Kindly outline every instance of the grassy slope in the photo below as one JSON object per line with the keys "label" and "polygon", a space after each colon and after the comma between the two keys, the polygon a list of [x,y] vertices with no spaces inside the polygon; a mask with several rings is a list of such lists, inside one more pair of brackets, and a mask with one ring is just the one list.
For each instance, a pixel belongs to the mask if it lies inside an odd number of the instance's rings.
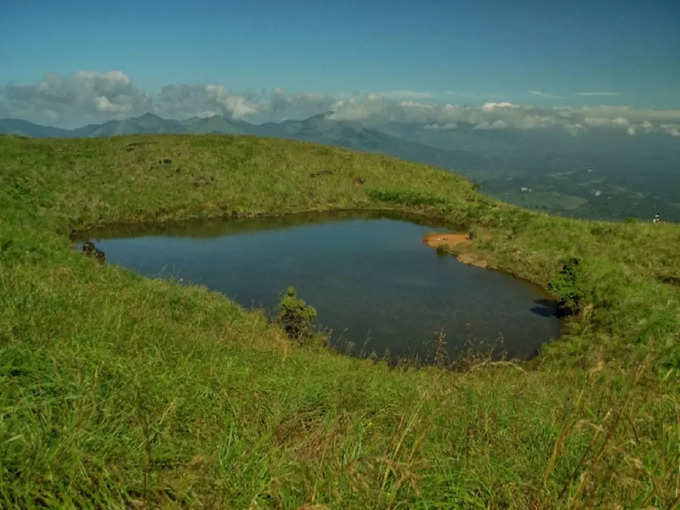
{"label": "grassy slope", "polygon": [[[680,285],[661,281],[680,274],[680,229],[677,225],[619,224],[576,221],[520,210],[479,196],[466,181],[450,173],[389,158],[297,142],[230,136],[156,136],[87,140],[29,140],[0,136],[0,506],[64,505],[230,507],[295,507],[309,502],[337,508],[404,507],[440,508],[485,506],[518,508],[621,504],[665,507],[677,504],[680,491],[680,400],[678,396]],[[196,217],[287,213],[296,211],[386,207],[446,218],[453,224],[467,224],[478,234],[472,249],[496,266],[545,285],[570,255],[583,259],[584,312],[567,323],[564,339],[547,347],[536,361],[520,364],[470,363],[466,370],[393,368],[291,343],[258,313],[244,310],[222,296],[199,288],[146,279],[118,267],[101,266],[72,250],[68,233],[105,223],[151,221]],[[332,169],[333,174],[310,179],[309,173]]]}

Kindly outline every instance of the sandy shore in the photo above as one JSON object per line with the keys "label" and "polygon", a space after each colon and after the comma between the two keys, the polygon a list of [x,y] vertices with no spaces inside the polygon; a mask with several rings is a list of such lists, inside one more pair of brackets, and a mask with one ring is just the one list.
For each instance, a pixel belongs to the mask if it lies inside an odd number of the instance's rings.
{"label": "sandy shore", "polygon": [[428,246],[435,249],[441,245],[453,246],[462,243],[469,243],[470,241],[467,234],[459,233],[438,233],[436,234],[427,234],[423,236],[422,242]]}
{"label": "sandy shore", "polygon": [[[423,236],[422,243],[436,250],[441,245],[447,246],[451,248],[456,247],[461,247],[471,243],[471,239],[469,239],[467,234],[461,233],[437,233],[433,234],[427,234]],[[471,251],[459,253],[454,253],[457,259],[461,262],[483,268],[488,268],[488,261]]]}

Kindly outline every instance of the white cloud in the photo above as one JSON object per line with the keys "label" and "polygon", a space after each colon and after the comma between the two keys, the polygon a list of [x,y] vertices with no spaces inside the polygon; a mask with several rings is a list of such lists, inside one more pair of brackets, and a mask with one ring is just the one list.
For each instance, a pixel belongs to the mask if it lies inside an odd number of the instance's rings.
{"label": "white cloud", "polygon": [[141,111],[145,111],[151,108],[151,97],[134,86],[129,78],[122,71],[113,71],[105,73],[86,71],[80,71],[64,77],[55,73],[48,74],[36,84],[22,85],[9,84],[0,88],[0,117],[15,117],[40,122],[57,123],[71,125],[83,122],[126,117]]}
{"label": "white cloud", "polygon": [[442,105],[411,101],[395,101],[374,93],[342,100],[335,104],[333,118],[340,120],[353,120],[377,127],[388,122],[401,122],[419,124],[429,130],[449,130],[469,126],[475,129],[531,129],[560,128],[571,134],[578,134],[591,129],[603,129],[616,130],[631,135],[661,133],[680,137],[680,110],[664,110],[634,109],[627,106],[612,106],[584,107],[566,106],[550,108],[516,104],[507,101],[489,102],[476,106],[448,104]]}
{"label": "white cloud", "polygon": [[584,123],[591,126],[606,127],[627,127],[630,125],[630,121],[628,119],[621,117],[610,118],[606,117],[584,117]]}
{"label": "white cloud", "polygon": [[451,96],[452,97],[470,100],[474,100],[478,101],[491,98],[499,98],[504,96],[504,94],[497,92],[483,92],[477,91],[473,92],[469,91],[453,90],[443,90],[443,95]]}
{"label": "white cloud", "polygon": [[547,92],[535,90],[529,90],[528,93],[535,96],[546,98],[555,99],[559,99],[564,97]]}
{"label": "white cloud", "polygon": [[244,96],[231,94],[224,86],[209,84],[204,86],[207,97],[220,107],[224,113],[234,118],[241,119],[250,115],[257,113],[258,109],[256,105],[252,103]]}
{"label": "white cloud", "polygon": [[577,92],[576,95],[579,96],[618,96],[619,94],[618,92],[604,91],[588,91],[584,92]]}
{"label": "white cloud", "polygon": [[384,122],[401,121],[405,121],[406,111],[403,106],[398,101],[386,98],[378,94],[373,93],[362,96],[346,98],[338,101],[332,106],[333,113],[331,118],[338,120],[361,121],[367,121],[373,119],[380,119]]}
{"label": "white cloud", "polygon": [[215,84],[197,85],[174,84],[163,87],[158,95],[154,100],[153,111],[159,115],[174,118],[185,118],[195,116],[207,117],[215,115],[223,115],[230,118],[242,119],[255,114],[259,111],[258,106],[249,98],[243,95],[230,93],[224,86]]}
{"label": "white cloud", "polygon": [[434,123],[430,124],[426,124],[423,129],[434,130],[449,130],[456,129],[459,125],[455,122],[448,122],[450,123],[440,124]]}
{"label": "white cloud", "polygon": [[659,126],[662,132],[674,137],[680,137],[680,124],[663,124]]}
{"label": "white cloud", "polygon": [[269,121],[277,121],[289,119],[297,119],[306,118],[316,114],[327,112],[331,110],[337,99],[325,93],[287,93],[280,89],[276,89],[270,94],[263,94],[260,98],[261,109],[263,117],[257,120]]}
{"label": "white cloud", "polygon": [[430,99],[434,96],[428,92],[409,90],[401,90],[395,90],[380,92],[379,95],[389,98],[418,100],[419,99]]}
{"label": "white cloud", "polygon": [[450,129],[461,124],[470,125],[479,129],[497,129],[510,128],[531,129],[551,126],[558,123],[557,114],[549,110],[541,110],[533,106],[527,107],[505,101],[501,102],[487,102],[480,106],[464,106],[452,104],[441,105],[410,101],[399,102],[387,99],[381,96],[369,94],[340,101],[335,105],[333,118],[340,120],[352,120],[378,126],[386,122],[400,122],[421,124],[429,129]]}
{"label": "white cloud", "polygon": [[115,113],[130,113],[131,109],[129,104],[115,104],[110,101],[107,96],[99,96],[95,98],[96,109],[98,112]]}
{"label": "white cloud", "polygon": [[488,102],[482,105],[482,110],[491,112],[497,109],[503,109],[518,108],[518,105],[508,102]]}

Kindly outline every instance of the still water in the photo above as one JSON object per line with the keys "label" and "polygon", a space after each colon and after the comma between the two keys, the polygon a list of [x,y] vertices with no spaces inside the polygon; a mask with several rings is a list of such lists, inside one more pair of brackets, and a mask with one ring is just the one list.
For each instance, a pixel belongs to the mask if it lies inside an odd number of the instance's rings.
{"label": "still water", "polygon": [[425,233],[448,230],[416,223],[413,219],[380,215],[335,214],[247,220],[191,223],[149,227],[122,228],[90,233],[90,237],[106,254],[107,263],[117,264],[151,277],[174,278],[203,285],[227,295],[243,305],[273,311],[283,290],[292,285],[301,297],[318,310],[317,326],[331,331],[331,344],[340,350],[357,355],[387,355],[392,358],[417,357],[424,361],[432,361],[437,344],[443,339],[450,359],[469,351],[493,353],[494,357],[530,358],[542,343],[559,336],[560,324],[554,313],[554,305],[540,288],[502,273],[462,264],[451,256],[439,256],[420,241]]}

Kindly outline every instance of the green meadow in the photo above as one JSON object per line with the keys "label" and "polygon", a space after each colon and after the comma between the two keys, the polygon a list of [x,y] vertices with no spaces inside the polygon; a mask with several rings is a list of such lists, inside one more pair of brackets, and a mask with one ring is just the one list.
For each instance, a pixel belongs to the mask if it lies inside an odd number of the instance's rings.
{"label": "green meadow", "polygon": [[[181,135],[55,140],[0,136],[0,507],[5,508],[594,508],[676,508],[680,503],[680,225],[573,220],[522,209],[482,196],[463,177],[428,166],[309,143],[250,137]],[[474,241],[463,249],[493,267],[547,287],[571,259],[579,260],[578,269],[560,288],[579,301],[574,314],[564,318],[562,339],[549,344],[530,362],[498,361],[473,356],[440,366],[397,365],[341,355],[317,344],[293,341],[260,311],[246,309],[207,288],[142,277],[126,269],[98,262],[73,249],[72,234],[105,225],[207,218],[246,217],[332,210],[393,210],[433,218],[474,231]]]}

